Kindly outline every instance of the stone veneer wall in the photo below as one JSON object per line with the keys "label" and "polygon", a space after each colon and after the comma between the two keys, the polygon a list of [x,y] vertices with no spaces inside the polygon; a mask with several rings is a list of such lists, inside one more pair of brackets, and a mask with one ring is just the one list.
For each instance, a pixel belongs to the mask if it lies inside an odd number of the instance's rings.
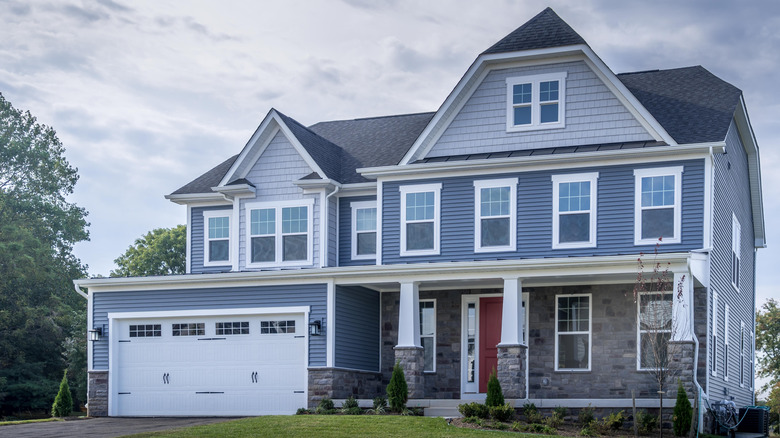
{"label": "stone veneer wall", "polygon": [[315,408],[324,397],[332,399],[345,399],[352,395],[358,399],[372,399],[378,396],[384,396],[385,388],[382,383],[382,377],[380,373],[364,371],[349,370],[337,368],[309,368],[308,373],[309,384],[308,393],[308,400],[309,408]]}
{"label": "stone veneer wall", "polygon": [[88,371],[88,393],[87,398],[88,416],[93,417],[99,417],[108,416],[108,371]]}

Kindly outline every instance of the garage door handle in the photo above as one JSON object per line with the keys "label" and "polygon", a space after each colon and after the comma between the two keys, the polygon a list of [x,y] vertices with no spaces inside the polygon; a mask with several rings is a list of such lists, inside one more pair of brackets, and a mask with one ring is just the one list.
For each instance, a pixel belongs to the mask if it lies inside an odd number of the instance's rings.
{"label": "garage door handle", "polygon": [[169,384],[169,373],[164,373],[163,376],[163,383],[165,384]]}
{"label": "garage door handle", "polygon": [[252,383],[257,383],[258,381],[258,374],[257,372],[253,372],[251,375]]}

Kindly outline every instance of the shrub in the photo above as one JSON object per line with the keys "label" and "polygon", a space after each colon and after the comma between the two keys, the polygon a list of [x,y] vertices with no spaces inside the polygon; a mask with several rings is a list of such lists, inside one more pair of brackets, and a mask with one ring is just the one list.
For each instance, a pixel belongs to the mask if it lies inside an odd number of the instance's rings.
{"label": "shrub", "polygon": [[527,403],[523,405],[522,410],[527,422],[533,424],[541,424],[543,421],[543,417],[538,411],[537,407],[532,403]]}
{"label": "shrub", "polygon": [[523,424],[518,422],[514,422],[511,427],[512,430],[520,432],[540,433],[543,434],[554,435],[557,433],[556,429],[550,427],[546,425],[540,424]]}
{"label": "shrub", "polygon": [[680,380],[678,378],[678,383],[677,398],[673,413],[673,428],[675,436],[686,436],[690,430],[693,411],[686,392]]}
{"label": "shrub", "polygon": [[508,421],[513,417],[514,413],[514,408],[507,403],[500,406],[490,406],[489,408],[490,416],[495,420],[502,422]]}
{"label": "shrub", "polygon": [[602,421],[608,429],[613,431],[620,430],[623,426],[626,419],[625,411],[621,410],[622,411],[614,412],[610,413],[608,416],[603,418]]}
{"label": "shrub", "polygon": [[500,384],[497,378],[495,367],[489,377],[487,385],[487,393],[486,398],[485,405],[490,407],[497,406],[501,406],[505,404],[504,398]]}
{"label": "shrub", "polygon": [[333,401],[327,397],[324,397],[319,403],[316,409],[315,408],[315,413],[322,415],[326,415],[335,413],[335,407]]}
{"label": "shrub", "polygon": [[578,419],[581,424],[585,427],[589,426],[595,420],[593,408],[589,404],[586,408],[582,408],[578,415]]}
{"label": "shrub", "polygon": [[476,402],[461,404],[458,407],[459,412],[465,417],[474,417],[486,419],[490,417],[490,408],[483,404]]}
{"label": "shrub", "polygon": [[414,408],[405,408],[401,411],[401,415],[404,416],[422,416],[424,411],[420,408],[416,408],[412,407]]}
{"label": "shrub", "polygon": [[580,430],[580,435],[582,436],[591,437],[596,436],[599,434],[590,426],[590,422],[589,425],[584,427]]}
{"label": "shrub", "polygon": [[341,409],[341,413],[349,415],[358,415],[362,414],[362,410],[359,406],[358,402],[352,395],[346,399],[343,403]]}
{"label": "shrub", "polygon": [[553,428],[558,428],[562,426],[564,422],[564,417],[556,408],[550,417],[544,418],[543,423]]}
{"label": "shrub", "polygon": [[390,406],[393,411],[401,412],[405,409],[408,398],[408,388],[403,370],[398,362],[395,363],[390,381],[387,387],[387,393]]}
{"label": "shrub", "polygon": [[658,425],[658,420],[657,416],[648,413],[644,410],[637,412],[635,420],[638,426],[638,432],[643,435],[649,434],[653,433]]}
{"label": "shrub", "polygon": [[71,414],[73,407],[72,395],[69,388],[67,377],[67,372],[65,372],[61,381],[58,392],[53,403],[51,413],[52,417],[65,417]]}
{"label": "shrub", "polygon": [[381,396],[373,398],[373,409],[370,409],[369,412],[378,415],[385,414],[387,406],[387,399]]}
{"label": "shrub", "polygon": [[296,410],[296,415],[306,415],[311,413],[308,409],[304,408],[300,408]]}
{"label": "shrub", "polygon": [[556,406],[553,411],[553,414],[557,414],[561,419],[565,419],[565,418],[568,413],[568,408],[561,406]]}

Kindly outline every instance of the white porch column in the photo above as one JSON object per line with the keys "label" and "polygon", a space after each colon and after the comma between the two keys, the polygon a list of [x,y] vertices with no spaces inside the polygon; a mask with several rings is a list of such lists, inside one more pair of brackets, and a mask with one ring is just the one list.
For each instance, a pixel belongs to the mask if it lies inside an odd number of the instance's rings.
{"label": "white porch column", "polygon": [[525,323],[525,313],[522,304],[522,283],[519,278],[514,277],[510,278],[504,278],[503,302],[502,311],[502,326],[500,346],[524,345],[522,334]]}
{"label": "white porch column", "polygon": [[418,282],[401,282],[400,287],[399,316],[398,331],[398,345],[395,347],[417,347],[421,348],[420,333],[419,306],[419,286]]}
{"label": "white porch column", "polygon": [[672,327],[673,331],[672,338],[673,341],[691,341],[693,338],[693,284],[690,272],[674,272],[673,295],[673,322]]}

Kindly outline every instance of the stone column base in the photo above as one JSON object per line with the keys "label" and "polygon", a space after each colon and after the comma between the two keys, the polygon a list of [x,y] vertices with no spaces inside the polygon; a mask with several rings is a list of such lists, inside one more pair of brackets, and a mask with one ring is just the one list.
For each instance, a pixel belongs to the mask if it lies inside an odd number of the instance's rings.
{"label": "stone column base", "polygon": [[404,372],[408,388],[408,398],[413,399],[424,398],[424,381],[423,377],[424,365],[424,352],[422,347],[394,347],[396,362],[399,363]]}
{"label": "stone column base", "polygon": [[526,364],[527,346],[523,345],[499,345],[497,348],[497,357],[498,361],[497,370],[497,377],[501,386],[504,398],[522,399],[526,397]]}
{"label": "stone column base", "polygon": [[677,379],[680,379],[686,391],[690,397],[696,394],[693,383],[694,355],[695,345],[693,341],[669,341],[667,348],[668,360],[670,369],[680,371],[667,382],[667,395],[672,395],[676,394],[677,386]]}
{"label": "stone column base", "polygon": [[372,399],[384,394],[384,389],[382,385],[382,377],[381,373],[333,368],[309,368],[308,375],[309,386],[308,403],[308,408],[315,408],[323,398],[338,399],[345,399],[352,396],[358,399]]}
{"label": "stone column base", "polygon": [[108,392],[109,388],[108,379],[108,371],[88,371],[88,391],[87,398],[88,416],[93,417],[101,417],[108,416]]}

